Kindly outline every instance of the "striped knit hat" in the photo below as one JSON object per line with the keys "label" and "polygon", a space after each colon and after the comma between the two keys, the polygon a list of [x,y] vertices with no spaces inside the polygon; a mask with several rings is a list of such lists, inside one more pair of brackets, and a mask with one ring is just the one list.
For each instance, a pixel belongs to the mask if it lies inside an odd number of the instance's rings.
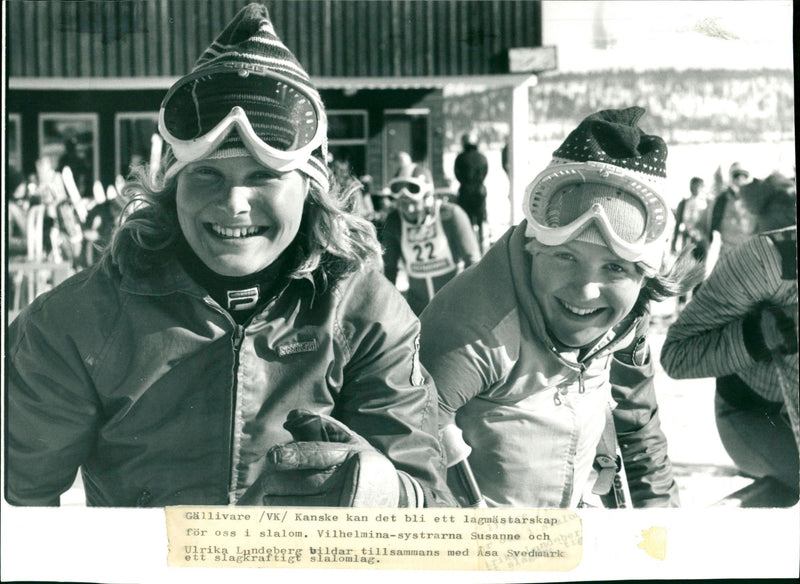
{"label": "striped knit hat", "polygon": [[[266,5],[253,3],[244,7],[200,56],[189,74],[194,77],[206,70],[215,71],[221,64],[233,71],[269,71],[277,73],[317,100],[323,118],[324,112],[320,96],[303,67],[278,36],[273,26]],[[298,118],[301,114],[290,101],[283,99],[275,92],[253,90],[252,78],[257,75],[226,75],[218,80],[212,73],[192,96],[196,101],[197,117],[191,122],[198,125],[199,136],[207,132],[235,106],[241,106],[247,113],[249,122],[262,140],[277,148],[287,148],[294,143],[298,129]],[[323,143],[299,169],[326,192],[330,186],[326,159],[327,153],[327,138]],[[237,131],[233,131],[208,158],[229,158],[249,154]],[[183,78],[174,85],[183,83]],[[170,167],[173,174],[177,169]]]}

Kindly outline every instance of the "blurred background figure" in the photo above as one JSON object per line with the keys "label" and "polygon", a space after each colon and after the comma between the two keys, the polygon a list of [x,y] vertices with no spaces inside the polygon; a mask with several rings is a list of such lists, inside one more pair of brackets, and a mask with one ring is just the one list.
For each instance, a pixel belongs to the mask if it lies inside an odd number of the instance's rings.
{"label": "blurred background figure", "polygon": [[720,255],[726,253],[753,234],[755,227],[755,218],[743,203],[739,195],[741,187],[750,181],[750,173],[742,167],[741,163],[735,162],[730,166],[728,187],[723,190],[716,198],[713,204],[710,216],[709,233],[712,239],[719,237]]}
{"label": "blurred background figure", "polygon": [[404,265],[408,281],[406,298],[413,311],[419,315],[437,291],[460,272],[480,259],[479,247],[469,219],[463,209],[449,202],[435,198],[432,176],[428,169],[420,165],[413,165],[391,181],[389,187],[396,207],[388,214],[385,225],[381,232],[381,243],[384,249],[384,273],[392,283],[397,284],[400,262]]}
{"label": "blurred background figure", "polygon": [[483,229],[487,218],[486,199],[487,193],[484,181],[488,173],[488,160],[478,149],[478,140],[476,132],[470,132],[462,135],[462,150],[455,159],[454,166],[454,173],[459,184],[457,202],[460,207],[464,209],[472,224],[477,230],[479,246],[482,253],[484,244]]}
{"label": "blurred background figure", "polygon": [[349,160],[345,159],[334,159],[330,164],[330,168],[334,183],[351,202],[351,212],[352,212],[371,221],[375,212],[371,196],[361,181],[352,174],[352,169]]}
{"label": "blurred background figure", "polygon": [[[676,209],[676,219],[671,249],[672,253],[676,254],[689,245],[693,246],[693,256],[699,261],[705,261],[710,241],[710,237],[707,228],[708,221],[707,212],[708,203],[704,195],[705,183],[703,179],[698,177],[694,177],[690,180],[689,197],[681,200]],[[678,301],[679,310],[688,300],[690,293],[679,296]]]}
{"label": "blurred background figure", "polygon": [[5,177],[5,192],[8,203],[7,210],[7,225],[8,243],[7,250],[9,258],[24,257],[27,253],[27,212],[30,204],[27,195],[27,185],[24,175],[14,167],[9,167]]}
{"label": "blurred background figure", "polygon": [[110,243],[113,233],[125,204],[119,196],[115,185],[110,185],[104,190],[100,181],[96,181],[93,190],[95,194],[95,203],[88,212],[84,227],[84,261],[87,266],[93,265],[99,258],[106,246]]}
{"label": "blurred background figure", "polygon": [[413,161],[409,153],[404,151],[399,151],[393,156],[394,170],[392,177],[395,178],[401,176],[410,176],[416,165]]}
{"label": "blurred background figure", "polygon": [[[29,206],[29,201],[27,197],[27,183],[23,174],[13,167],[8,167],[5,177],[5,191],[7,199],[7,257],[9,261],[25,260],[27,256],[27,214]],[[23,274],[15,274],[11,278],[7,272],[6,283],[6,304],[13,307],[15,303],[19,304],[19,297],[23,278]]]}
{"label": "blurred background figure", "polygon": [[73,136],[65,140],[64,145],[65,150],[59,159],[56,170],[61,173],[65,167],[70,167],[77,187],[81,197],[86,197],[89,193],[90,178],[91,172],[90,166],[85,157],[86,156],[79,151],[78,142]]}
{"label": "blurred background figure", "polygon": [[691,243],[696,246],[696,257],[702,258],[707,247],[708,239],[707,229],[704,223],[706,216],[707,202],[703,194],[705,183],[703,179],[698,177],[693,177],[690,181],[688,197],[681,200],[676,209],[676,221],[672,245],[672,252],[676,253]]}
{"label": "blurred background figure", "polygon": [[668,374],[675,379],[716,377],[715,417],[720,438],[728,454],[743,474],[760,479],[759,499],[744,502],[742,506],[790,506],[797,502],[800,479],[798,448],[800,433],[798,426],[798,359],[797,326],[798,302],[796,212],[796,186],[794,181],[778,174],[774,174],[763,180],[756,180],[742,187],[739,199],[754,218],[753,229],[759,234],[726,253],[669,330],[661,354],[661,363]]}

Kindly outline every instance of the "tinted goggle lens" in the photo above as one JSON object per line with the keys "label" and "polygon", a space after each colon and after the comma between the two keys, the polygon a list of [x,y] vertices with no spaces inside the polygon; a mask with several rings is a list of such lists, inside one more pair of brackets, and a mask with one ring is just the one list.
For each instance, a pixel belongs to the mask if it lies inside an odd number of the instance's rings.
{"label": "tinted goggle lens", "polygon": [[398,194],[405,189],[408,193],[416,195],[420,193],[422,189],[421,185],[419,183],[407,181],[395,181],[390,184],[390,191],[394,194]]}
{"label": "tinted goggle lens", "polygon": [[314,102],[301,92],[282,80],[254,73],[243,75],[236,72],[222,71],[188,80],[182,85],[172,89],[163,104],[163,117],[166,130],[176,139],[184,141],[195,140],[209,132],[229,115],[233,107],[238,106],[244,110],[251,126],[260,139],[270,146],[281,151],[290,152],[307,146],[317,134],[320,122],[320,113]]}

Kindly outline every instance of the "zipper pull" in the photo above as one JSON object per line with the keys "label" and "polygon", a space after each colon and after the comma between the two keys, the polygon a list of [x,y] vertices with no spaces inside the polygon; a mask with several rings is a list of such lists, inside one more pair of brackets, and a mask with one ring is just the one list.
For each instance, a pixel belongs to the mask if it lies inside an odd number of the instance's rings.
{"label": "zipper pull", "polygon": [[553,399],[555,405],[558,406],[562,405],[563,402],[560,398],[559,393],[560,395],[560,390],[556,387]]}
{"label": "zipper pull", "polygon": [[237,352],[241,347],[244,337],[244,327],[235,322],[234,327],[235,325],[232,341],[232,345]]}
{"label": "zipper pull", "polygon": [[579,393],[584,393],[585,391],[584,378],[584,374],[586,369],[584,364],[582,362],[580,366],[581,367],[579,373]]}

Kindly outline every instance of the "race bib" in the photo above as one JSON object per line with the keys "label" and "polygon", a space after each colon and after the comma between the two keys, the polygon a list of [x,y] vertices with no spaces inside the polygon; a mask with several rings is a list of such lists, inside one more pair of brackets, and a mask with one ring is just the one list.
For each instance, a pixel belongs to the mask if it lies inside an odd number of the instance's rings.
{"label": "race bib", "polygon": [[409,223],[402,218],[402,229],[401,246],[409,277],[416,278],[428,278],[440,276],[453,271],[456,267],[450,247],[442,226],[441,217],[437,214],[435,220],[419,226]]}

